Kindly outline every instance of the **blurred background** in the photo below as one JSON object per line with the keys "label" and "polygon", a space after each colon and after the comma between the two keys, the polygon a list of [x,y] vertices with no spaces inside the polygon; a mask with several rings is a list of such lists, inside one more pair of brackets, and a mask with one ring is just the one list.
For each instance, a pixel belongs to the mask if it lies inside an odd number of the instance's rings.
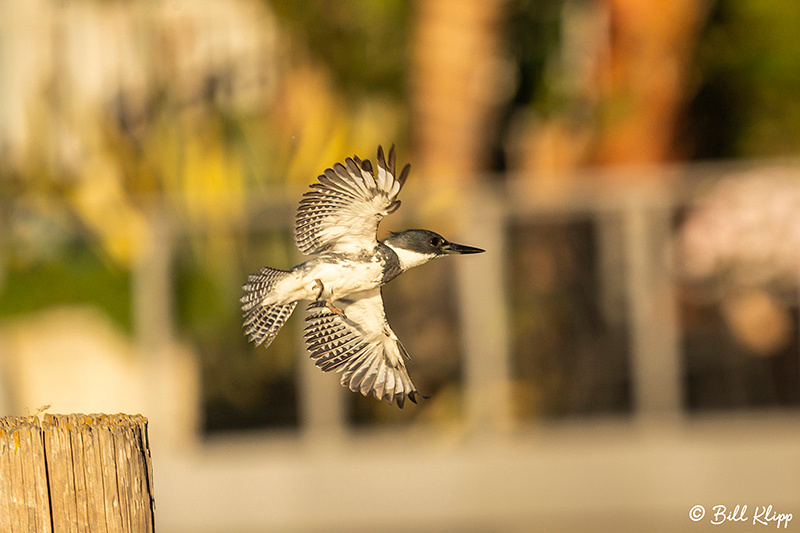
{"label": "blurred background", "polygon": [[[624,0],[342,0],[31,0],[0,3],[0,415],[22,415],[50,403],[52,412],[140,412],[149,417],[159,530],[167,532],[399,530],[454,531],[664,531],[711,528],[687,517],[692,505],[769,505],[800,516],[800,361],[798,287],[800,280],[800,77],[800,4],[792,0],[640,1]],[[298,197],[324,168],[352,154],[374,159],[377,146],[397,144],[399,163],[412,162],[401,211],[383,221],[381,231],[428,227],[453,240],[487,249],[487,254],[439,261],[398,278],[384,290],[388,319],[413,358],[409,373],[428,400],[402,409],[351,393],[312,365],[302,344],[300,308],[268,350],[246,344],[238,301],[246,275],[265,265],[286,269],[302,261],[291,234]]]}

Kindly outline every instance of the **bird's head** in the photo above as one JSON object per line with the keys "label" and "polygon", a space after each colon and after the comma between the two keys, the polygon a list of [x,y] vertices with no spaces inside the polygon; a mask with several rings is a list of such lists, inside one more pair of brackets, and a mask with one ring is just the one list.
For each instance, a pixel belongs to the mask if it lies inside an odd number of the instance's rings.
{"label": "bird's head", "polygon": [[446,255],[481,253],[485,250],[475,247],[457,244],[448,241],[440,235],[428,230],[412,229],[392,234],[389,238],[385,239],[384,243],[394,250],[397,255],[404,270],[421,265],[433,259]]}

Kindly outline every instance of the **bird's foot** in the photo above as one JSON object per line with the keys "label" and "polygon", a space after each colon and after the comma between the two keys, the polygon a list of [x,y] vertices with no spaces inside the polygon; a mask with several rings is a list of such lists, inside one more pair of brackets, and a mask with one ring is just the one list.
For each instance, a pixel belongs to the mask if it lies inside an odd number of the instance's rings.
{"label": "bird's foot", "polygon": [[348,319],[347,318],[344,312],[340,309],[333,305],[333,303],[332,299],[328,299],[326,302],[326,306],[329,310],[338,315],[344,319]]}
{"label": "bird's foot", "polygon": [[324,286],[321,280],[319,279],[315,279],[312,286],[312,290],[319,290],[316,300],[320,300],[322,296],[322,294],[324,290]]}
{"label": "bird's foot", "polygon": [[[347,318],[344,312],[333,304],[333,298],[326,300],[325,304],[328,309],[335,314],[345,319]],[[320,279],[315,279],[312,286],[312,290],[319,290],[316,299],[318,301],[322,299],[322,295],[324,291],[324,285]]]}

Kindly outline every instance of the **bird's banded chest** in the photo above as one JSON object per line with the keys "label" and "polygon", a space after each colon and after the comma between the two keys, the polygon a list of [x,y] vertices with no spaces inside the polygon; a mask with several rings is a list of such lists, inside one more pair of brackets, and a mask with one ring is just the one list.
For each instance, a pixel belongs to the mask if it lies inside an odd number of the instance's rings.
{"label": "bird's banded chest", "polygon": [[358,258],[343,256],[325,256],[299,266],[304,282],[312,283],[316,280],[322,281],[323,291],[319,298],[323,299],[338,299],[354,293],[372,289],[381,286],[384,282],[384,263],[379,256]]}

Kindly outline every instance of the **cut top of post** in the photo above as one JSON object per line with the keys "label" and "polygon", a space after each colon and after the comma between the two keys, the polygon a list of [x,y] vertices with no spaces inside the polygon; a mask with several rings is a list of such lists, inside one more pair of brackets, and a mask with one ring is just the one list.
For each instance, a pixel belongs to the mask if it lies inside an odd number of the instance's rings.
{"label": "cut top of post", "polygon": [[10,473],[0,477],[0,530],[71,531],[93,530],[116,531],[154,531],[154,507],[151,459],[147,434],[147,419],[141,415],[75,414],[63,415],[45,414],[41,423],[37,416],[0,418],[0,471]]}

